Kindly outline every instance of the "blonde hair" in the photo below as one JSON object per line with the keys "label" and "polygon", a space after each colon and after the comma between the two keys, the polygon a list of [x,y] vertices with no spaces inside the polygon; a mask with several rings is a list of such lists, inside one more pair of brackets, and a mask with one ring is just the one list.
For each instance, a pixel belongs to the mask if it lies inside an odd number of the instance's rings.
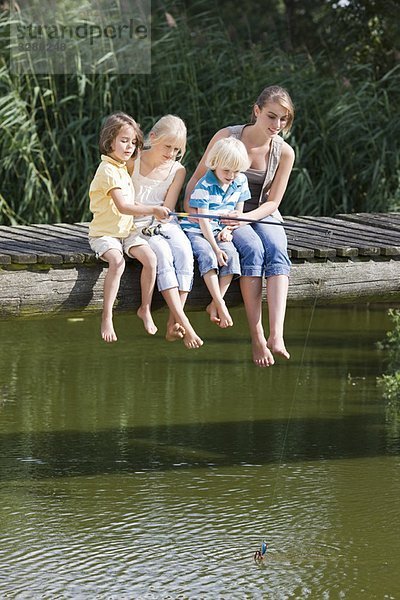
{"label": "blonde hair", "polygon": [[105,120],[100,131],[99,148],[101,153],[108,155],[113,151],[113,144],[119,132],[124,125],[129,125],[134,129],[136,136],[136,147],[133,156],[134,158],[143,146],[143,133],[140,128],[140,127],[133,118],[125,113],[117,112],[108,116]]}
{"label": "blonde hair", "polygon": [[[166,138],[174,143],[179,148],[180,156],[178,157],[182,158],[186,151],[187,129],[183,120],[179,117],[171,114],[167,114],[159,119],[153,126],[150,132],[148,140],[150,145],[155,144]],[[150,135],[152,136],[150,141]]]}
{"label": "blonde hair", "polygon": [[234,137],[229,137],[227,138],[223,138],[217,141],[210,150],[206,158],[205,164],[207,168],[214,170],[217,168],[228,169],[241,172],[245,171],[249,168],[250,164],[246,148],[241,141]]}
{"label": "blonde hair", "polygon": [[261,109],[269,102],[278,102],[287,112],[287,122],[282,131],[285,133],[289,132],[293,122],[295,111],[293,102],[287,90],[279,86],[267,86],[260,94],[253,106],[250,123],[254,124],[257,120],[255,115],[254,108],[256,105]]}

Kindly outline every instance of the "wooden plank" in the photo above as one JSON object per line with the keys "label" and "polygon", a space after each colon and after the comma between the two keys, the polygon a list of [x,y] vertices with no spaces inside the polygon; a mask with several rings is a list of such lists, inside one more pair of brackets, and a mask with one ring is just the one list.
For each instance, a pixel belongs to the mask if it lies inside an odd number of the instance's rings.
{"label": "wooden plank", "polygon": [[67,234],[72,234],[77,238],[84,240],[88,243],[88,227],[78,227],[77,225],[67,224],[62,224],[55,224],[54,227],[57,230],[63,230]]}
{"label": "wooden plank", "polygon": [[[344,227],[345,234],[349,237],[354,236],[354,239],[359,240],[359,246],[371,244],[379,248],[381,255],[390,256],[395,256],[400,254],[400,230],[397,234],[396,231],[384,231],[382,229],[378,229],[366,223],[345,222]],[[334,221],[336,226],[340,224],[341,220],[339,219],[331,219],[327,217],[321,218],[330,222]]]}
{"label": "wooden plank", "polygon": [[1,253],[0,256],[0,264],[3,265],[11,264],[11,255]]}
{"label": "wooden plank", "polygon": [[87,238],[86,239],[80,236],[72,235],[69,232],[67,236],[62,230],[52,225],[42,225],[38,224],[36,225],[30,226],[34,230],[36,235],[41,235],[50,240],[54,240],[54,242],[61,243],[70,251],[75,249],[86,254],[93,254],[90,248]]}
{"label": "wooden plank", "polygon": [[28,248],[30,253],[35,254],[39,263],[54,264],[60,264],[64,261],[62,255],[54,252],[46,252],[49,244],[40,244],[35,240],[21,235],[14,232],[7,233],[3,231],[0,231],[0,246],[6,248],[10,248],[10,240],[14,247],[26,252]]}
{"label": "wooden plank", "polygon": [[287,230],[288,247],[292,247],[296,241],[300,245],[306,248],[313,248],[315,257],[324,258],[332,258],[336,256],[345,255],[358,256],[358,249],[345,247],[339,245],[335,245],[332,241],[314,234],[306,228],[300,228],[297,230]]}
{"label": "wooden plank", "polygon": [[[400,217],[399,213],[379,214],[358,213],[353,215],[339,215],[335,218],[302,216],[284,218],[293,227],[287,228],[288,246],[289,256],[296,261],[312,261],[316,259],[332,259],[336,257],[377,256],[400,256]],[[37,224],[29,226],[0,227],[0,265],[13,263],[24,264],[46,263],[51,264],[81,264],[85,262],[92,264],[98,262],[88,244],[88,223],[58,223],[53,225]],[[127,257],[127,263],[136,262]]]}
{"label": "wooden plank", "polygon": [[38,239],[53,241],[56,243],[61,244],[69,249],[83,249],[85,250],[89,248],[87,240],[79,235],[72,235],[72,232],[65,233],[52,225],[44,225],[35,224],[35,225],[14,227],[9,229],[24,231],[26,234]]}
{"label": "wooden plank", "polygon": [[[55,251],[52,253],[54,257],[54,262],[58,262],[57,254],[61,255],[64,263],[81,263],[87,261],[93,262],[94,255],[91,251],[87,251],[86,246],[80,242],[66,243],[65,237],[59,236],[53,236],[48,230],[43,234],[42,228],[34,230],[32,226],[18,226],[18,228],[14,227],[7,228],[7,230],[13,233],[13,237],[21,243],[21,238],[32,240],[32,247],[38,247],[37,254],[43,253],[43,241],[46,248],[53,246]],[[0,226],[0,240],[5,237],[10,237]]]}
{"label": "wooden plank", "polygon": [[284,220],[296,224],[296,229],[294,230],[288,230],[288,240],[293,231],[296,238],[299,236],[298,231],[303,231],[302,236],[307,235],[312,241],[317,240],[318,244],[322,242],[335,249],[336,255],[340,257],[353,257],[358,256],[358,247],[354,245],[350,245],[347,239],[343,236],[338,235],[332,230],[326,227],[324,228],[326,232],[325,234],[319,234],[319,228],[316,235],[315,230],[307,221],[303,221],[298,217],[288,217]]}
{"label": "wooden plank", "polygon": [[395,230],[383,232],[381,229],[373,227],[367,223],[358,223],[335,218],[325,217],[303,217],[308,220],[318,220],[318,223],[326,223],[331,226],[340,228],[348,235],[354,235],[361,241],[372,242],[381,245],[399,247],[400,245],[400,229],[397,233]]}
{"label": "wooden plank", "polygon": [[334,258],[337,254],[335,248],[329,247],[323,247],[321,244],[317,247],[308,239],[304,236],[292,235],[288,235],[288,249],[291,250],[296,248],[296,247],[306,252],[310,250],[312,251],[312,256],[310,252],[301,257],[297,256],[295,258],[313,258],[314,256],[320,258]]}
{"label": "wooden plank", "polygon": [[297,246],[293,244],[292,243],[289,249],[289,257],[292,258],[303,259],[307,259],[314,258],[314,250],[311,248],[306,248],[302,246]]}
{"label": "wooden plank", "polygon": [[4,231],[0,231],[0,247],[1,251],[15,251],[34,256],[36,256],[36,262],[43,264],[59,264],[63,263],[63,257],[61,253],[47,252],[48,244],[41,244],[31,238],[18,234],[13,231],[6,232]]}
{"label": "wooden plank", "polygon": [[10,263],[25,265],[28,264],[33,264],[37,263],[37,256],[35,255],[25,253],[21,252],[16,249],[7,250],[6,248],[0,246],[0,251],[2,255],[8,255],[10,258]]}
{"label": "wooden plank", "polygon": [[[311,217],[305,216],[300,218],[305,221],[313,221],[317,220],[318,224],[324,224],[335,232],[338,232],[345,236],[349,243],[357,247],[360,256],[377,256],[381,254],[381,248],[383,252],[382,253],[386,253],[385,250],[388,246],[383,244],[375,244],[373,240],[372,243],[368,243],[365,238],[367,234],[365,231],[354,231],[350,228],[346,228],[343,223],[335,219],[326,217]],[[394,248],[394,254],[398,253]]]}
{"label": "wooden plank", "polygon": [[359,213],[345,214],[341,213],[335,216],[336,218],[351,222],[369,225],[377,229],[383,229],[386,231],[391,230],[400,234],[400,213],[393,213]]}
{"label": "wooden plank", "polygon": [[91,250],[87,240],[78,241],[74,241],[71,243],[66,243],[66,239],[57,235],[55,236],[39,229],[32,229],[32,227],[26,227],[20,226],[15,234],[15,237],[22,237],[33,241],[31,246],[41,248],[45,247],[47,248],[52,247],[54,255],[60,255],[64,262],[71,262],[71,258],[76,257],[77,262],[82,262],[82,254],[86,262],[94,262],[95,258],[94,254]]}

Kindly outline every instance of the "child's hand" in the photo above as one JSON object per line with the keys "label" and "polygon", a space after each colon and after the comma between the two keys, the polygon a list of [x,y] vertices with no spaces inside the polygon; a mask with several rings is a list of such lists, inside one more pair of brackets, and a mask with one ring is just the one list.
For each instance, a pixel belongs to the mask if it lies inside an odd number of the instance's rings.
{"label": "child's hand", "polygon": [[226,227],[220,231],[217,237],[217,238],[219,241],[228,242],[232,241],[233,237],[232,232],[231,233],[232,228],[230,227]]}
{"label": "child's hand", "polygon": [[228,258],[227,254],[221,249],[220,248],[215,252],[217,259],[219,267],[220,266],[227,266],[227,262]]}
{"label": "child's hand", "polygon": [[156,219],[162,221],[160,220],[166,219],[169,217],[170,209],[164,206],[155,206],[153,209],[153,214]]}

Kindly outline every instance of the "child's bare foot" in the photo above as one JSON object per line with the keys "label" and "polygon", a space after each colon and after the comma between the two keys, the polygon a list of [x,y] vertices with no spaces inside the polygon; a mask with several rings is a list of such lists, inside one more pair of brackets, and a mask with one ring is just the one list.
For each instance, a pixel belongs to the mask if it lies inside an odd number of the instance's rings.
{"label": "child's bare foot", "polygon": [[269,336],[267,343],[268,348],[271,350],[273,354],[277,354],[280,355],[285,358],[287,359],[291,358],[289,353],[286,349],[283,337],[277,337]]}
{"label": "child's bare foot", "polygon": [[181,324],[177,323],[167,324],[166,339],[167,341],[172,342],[176,341],[183,338],[186,332],[184,327]]}
{"label": "child's bare foot", "polygon": [[187,349],[195,349],[199,348],[203,345],[203,341],[196,333],[192,327],[186,327],[186,332],[183,340],[184,344]]}
{"label": "child's bare foot", "polygon": [[112,317],[104,317],[102,318],[101,329],[101,336],[104,341],[109,343],[117,341],[117,338],[113,325]]}
{"label": "child's bare foot", "polygon": [[137,316],[142,319],[145,329],[150,335],[154,335],[157,331],[158,330],[154,322],[149,308],[145,307],[140,307],[137,311]]}
{"label": "child's bare foot", "polygon": [[209,315],[211,321],[217,324],[221,323],[220,322],[220,319],[218,315],[217,309],[214,303],[214,301],[213,301],[206,307],[206,311]]}
{"label": "child's bare foot", "polygon": [[222,300],[219,304],[215,303],[217,314],[219,320],[218,325],[222,328],[226,328],[232,326],[233,326],[233,321],[228,310],[224,301]]}
{"label": "child's bare foot", "polygon": [[256,366],[263,367],[268,367],[273,365],[275,361],[271,352],[268,347],[264,336],[260,336],[262,337],[257,337],[252,340],[252,345],[253,361]]}

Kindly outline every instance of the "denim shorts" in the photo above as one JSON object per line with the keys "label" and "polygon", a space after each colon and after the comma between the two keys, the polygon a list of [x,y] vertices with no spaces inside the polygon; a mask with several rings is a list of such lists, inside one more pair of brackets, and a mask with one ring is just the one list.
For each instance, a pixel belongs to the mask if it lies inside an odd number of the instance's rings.
{"label": "denim shorts", "polygon": [[226,253],[228,257],[226,266],[219,266],[217,260],[215,253],[208,241],[202,234],[197,232],[185,231],[186,235],[188,236],[192,246],[194,257],[196,258],[201,276],[202,276],[211,270],[216,270],[220,276],[229,275],[240,276],[241,272],[240,267],[240,262],[238,253],[232,242],[225,242],[217,241],[218,246]]}
{"label": "denim shorts", "polygon": [[[283,226],[279,225],[280,221],[270,215],[264,219],[262,223],[252,223],[239,228],[233,231],[233,242],[239,253],[242,276],[246,276],[267,277],[275,275],[289,275],[291,264],[287,250],[287,237]],[[277,224],[268,224],[269,221]]]}

